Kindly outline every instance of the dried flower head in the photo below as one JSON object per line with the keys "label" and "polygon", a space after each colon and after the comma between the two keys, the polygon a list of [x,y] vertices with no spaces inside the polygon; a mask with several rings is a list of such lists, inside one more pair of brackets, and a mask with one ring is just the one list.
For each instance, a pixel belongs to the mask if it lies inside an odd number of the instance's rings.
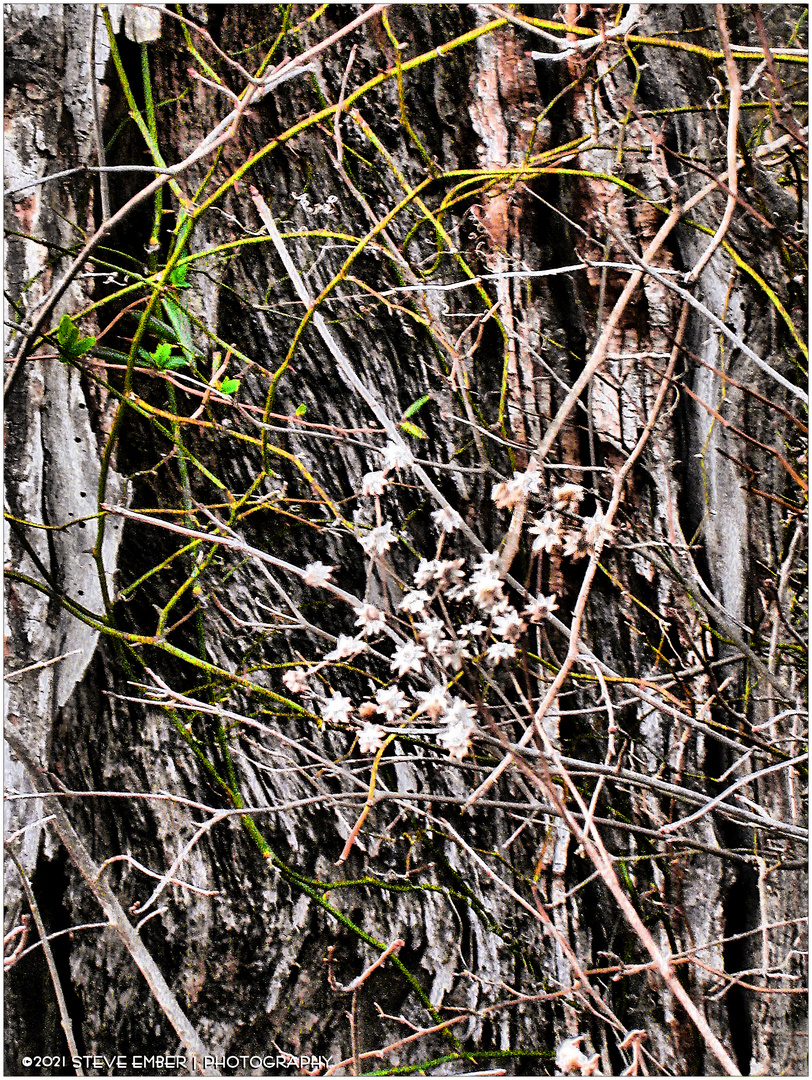
{"label": "dried flower head", "polygon": [[504,641],[492,644],[488,649],[486,655],[488,660],[498,665],[501,660],[514,658],[516,654],[516,648],[513,643]]}
{"label": "dried flower head", "polygon": [[358,538],[362,547],[367,554],[382,554],[386,552],[391,545],[397,538],[392,530],[391,522],[387,521],[382,525],[377,526],[364,536]]}
{"label": "dried flower head", "polygon": [[429,691],[418,691],[416,697],[423,699],[418,711],[420,713],[426,713],[432,720],[436,720],[442,715],[446,713],[449,706],[449,701],[447,692],[445,687],[439,684],[435,684]]}
{"label": "dried flower head", "polygon": [[431,653],[435,652],[439,643],[443,639],[444,631],[444,626],[441,620],[433,617],[422,622],[415,623],[415,628],[420,638],[425,644],[426,649]]}
{"label": "dried flower head", "polygon": [[375,752],[381,748],[386,734],[385,729],[379,725],[368,722],[366,722],[358,733],[358,743],[359,751],[364,754]]}
{"label": "dried flower head", "polygon": [[449,560],[428,560],[422,559],[414,576],[414,583],[419,589],[431,582],[437,582],[441,593],[452,587],[462,586],[464,580],[461,569],[465,562],[464,558]]}
{"label": "dried flower head", "polygon": [[457,721],[449,726],[438,735],[438,742],[448,750],[449,758],[460,760],[464,757],[470,748],[471,738],[474,729],[473,724],[462,721]]}
{"label": "dried flower head", "polygon": [[468,659],[471,655],[466,647],[467,643],[463,641],[448,639],[444,639],[439,642],[436,652],[438,658],[445,668],[449,668],[458,673],[462,668],[464,659]]}
{"label": "dried flower head", "polygon": [[317,587],[322,585],[329,581],[332,574],[336,567],[323,564],[320,560],[306,565],[303,577],[304,582],[311,586]]}
{"label": "dried flower head", "polygon": [[583,536],[585,545],[589,551],[593,552],[600,547],[611,538],[615,530],[613,525],[609,524],[605,513],[599,507],[591,517],[585,520],[583,526]]}
{"label": "dried flower head", "polygon": [[531,600],[524,610],[524,614],[529,617],[530,623],[537,623],[545,619],[556,610],[558,610],[558,606],[556,602],[556,596],[553,594],[549,596],[539,596]]}
{"label": "dried flower head", "polygon": [[333,693],[332,697],[323,703],[321,707],[321,714],[324,719],[329,722],[346,722],[352,710],[352,705],[351,700],[340,693]]}
{"label": "dried flower head", "polygon": [[432,512],[431,516],[437,526],[445,532],[452,533],[461,527],[463,523],[461,516],[455,511],[447,507],[442,507],[436,511]]}
{"label": "dried flower head", "polygon": [[475,708],[460,698],[454,698],[446,713],[444,720],[449,725],[458,723],[468,726],[470,730],[474,730],[476,712]]}
{"label": "dried flower head", "polygon": [[397,672],[398,676],[402,676],[411,671],[418,673],[422,672],[422,660],[426,655],[426,650],[412,641],[407,641],[396,649],[390,664],[391,669]]}
{"label": "dried flower head", "polygon": [[354,625],[361,627],[361,632],[366,636],[371,636],[383,631],[385,627],[385,616],[380,610],[370,604],[363,604],[358,610],[356,619]]}
{"label": "dried flower head", "polygon": [[352,637],[345,635],[339,635],[336,646],[333,650],[325,655],[324,659],[328,661],[339,660],[352,657],[366,650],[366,643],[359,637]]}
{"label": "dried flower head", "polygon": [[382,495],[385,488],[391,482],[383,471],[372,471],[365,474],[362,478],[362,495],[367,496],[378,496]]}
{"label": "dried flower head", "polygon": [[499,615],[494,619],[493,628],[493,633],[498,636],[510,642],[514,642],[518,641],[525,629],[525,624],[513,607],[509,607],[505,613]]}
{"label": "dried flower head", "polygon": [[389,442],[385,447],[383,451],[384,465],[384,474],[394,469],[399,469],[408,467],[414,464],[414,459],[412,453],[405,445]]}
{"label": "dried flower head", "polygon": [[304,668],[289,669],[282,675],[282,681],[291,693],[301,694],[307,692],[309,688],[307,680],[309,674]]}
{"label": "dried flower head", "polygon": [[512,509],[522,496],[521,484],[513,480],[503,481],[496,484],[492,487],[491,498],[499,509],[503,508]]}
{"label": "dried flower head", "polygon": [[385,716],[388,721],[393,721],[397,716],[401,714],[408,704],[408,700],[397,685],[389,688],[380,688],[376,693],[376,699],[378,703],[377,711]]}
{"label": "dried flower head", "polygon": [[532,552],[545,551],[550,554],[556,547],[561,547],[561,531],[562,521],[548,510],[540,520],[536,520],[529,530],[530,535],[536,536],[532,546]]}
{"label": "dried flower head", "polygon": [[422,612],[430,599],[429,594],[424,590],[412,590],[405,595],[398,606],[399,610],[403,610],[413,614]]}
{"label": "dried flower head", "polygon": [[556,509],[576,513],[581,502],[585,494],[584,488],[579,485],[572,483],[566,483],[552,489],[553,504]]}
{"label": "dried flower head", "polygon": [[485,611],[490,611],[504,603],[503,584],[497,573],[483,570],[474,573],[471,578],[473,599],[476,604]]}

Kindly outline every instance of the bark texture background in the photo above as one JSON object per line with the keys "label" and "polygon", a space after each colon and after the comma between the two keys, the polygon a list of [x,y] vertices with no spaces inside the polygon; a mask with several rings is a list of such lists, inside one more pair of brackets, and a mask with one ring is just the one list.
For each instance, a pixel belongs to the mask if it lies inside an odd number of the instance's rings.
{"label": "bark texture background", "polygon": [[[281,680],[355,631],[351,606],[282,569],[210,543],[177,555],[188,539],[142,521],[96,516],[102,502],[203,531],[227,522],[242,542],[300,568],[321,560],[344,591],[394,614],[419,560],[437,557],[436,501],[407,466],[379,498],[361,495],[364,475],[380,469],[385,432],[311,322],[288,354],[305,308],[260,219],[248,185],[261,193],[313,298],[331,286],[318,308],[356,376],[395,425],[423,395],[431,398],[409,418],[426,438],[396,428],[470,531],[445,537],[444,558],[498,551],[520,506],[491,497],[494,485],[527,466],[593,351],[634,264],[669,214],[726,171],[729,84],[715,9],[700,5],[566,6],[525,5],[511,13],[537,25],[518,27],[489,5],[391,6],[313,57],[312,67],[251,104],[230,141],[177,178],[193,215],[187,276],[156,284],[183,224],[177,194],[165,186],[157,246],[152,201],[141,202],[96,248],[22,357],[26,329],[102,219],[101,178],[81,172],[6,198],[10,340],[6,405],[7,671],[38,665],[8,681],[6,723],[57,790],[169,794],[208,807],[257,810],[215,822],[191,848],[160,897],[140,934],[205,1045],[231,1055],[323,1054],[353,1072],[421,1067],[428,1075],[502,1067],[510,1074],[551,1075],[560,1040],[582,1034],[605,1075],[630,1067],[624,1035],[643,1028],[649,1072],[719,1074],[720,1064],[661,978],[578,842],[544,801],[532,753],[462,815],[459,807],[503,758],[493,722],[515,743],[567,653],[567,635],[554,621],[526,627],[514,665],[466,662],[457,688],[477,709],[478,735],[463,760],[449,760],[429,733],[397,738],[383,754],[375,803],[345,863],[336,865],[364,803],[372,759],[353,744],[354,722],[316,723],[329,693],[344,692],[356,706],[391,676],[384,652],[323,667],[299,698]],[[804,375],[806,185],[804,67],[795,60],[803,8],[782,4],[763,10],[777,84],[762,53],[752,7],[724,8],[741,85],[739,197],[722,245],[692,286],[684,283],[724,216],[728,189],[717,186],[671,232],[611,334],[603,363],[559,429],[526,521],[551,508],[551,488],[567,480],[585,486],[584,517],[601,509],[650,416],[676,337],[681,345],[652,435],[631,471],[584,610],[581,653],[544,729],[567,760],[628,770],[600,787],[596,804],[601,833],[636,912],[666,955],[695,951],[674,970],[741,1072],[806,1075],[804,770],[786,763],[804,751],[805,566]],[[157,39],[130,9],[111,46],[100,14],[92,53],[89,5],[10,5],[6,12],[6,188],[98,159],[90,79],[95,79],[108,166],[152,164],[114,60],[146,117],[143,64],[147,64],[159,150],[169,166],[186,159],[235,103],[189,73],[189,65],[239,94],[247,84],[223,53],[253,72],[319,44],[364,11],[360,6],[183,6],[211,41],[164,15]],[[77,930],[52,942],[80,1053],[176,1053],[179,1041],[113,928]],[[70,797],[63,807],[96,864],[126,854],[102,872],[136,923],[155,884],[135,863],[164,875],[208,814],[198,805],[144,798]],[[12,798],[5,820],[50,932],[102,920],[97,901],[43,818],[48,801]],[[6,974],[6,1072],[28,1074],[21,1055],[67,1053],[46,963],[38,949],[19,958]],[[590,560],[565,556],[559,543],[535,555],[524,531],[510,573],[533,594],[554,594],[566,629]],[[141,358],[125,373],[134,331],[152,295],[185,314],[193,363],[167,373]],[[698,809],[649,779],[713,798],[742,775],[776,767],[668,838],[658,830]],[[68,364],[54,332],[65,311],[97,345]],[[371,562],[354,536],[387,519],[402,542]],[[142,172],[109,173],[112,215],[153,178]],[[732,344],[694,307],[678,331],[683,302],[663,281],[685,287],[739,339]],[[28,909],[16,869],[6,868],[7,933]],[[6,790],[33,792],[31,772],[6,748]],[[346,987],[395,939],[403,946],[351,995]],[[372,1057],[361,1056],[463,1014],[463,1020]],[[157,680],[202,706],[153,697]],[[570,765],[587,803],[597,777]],[[401,681],[409,693],[427,686],[415,672]],[[470,271],[481,283],[451,290]],[[155,355],[154,323],[141,344]]]}

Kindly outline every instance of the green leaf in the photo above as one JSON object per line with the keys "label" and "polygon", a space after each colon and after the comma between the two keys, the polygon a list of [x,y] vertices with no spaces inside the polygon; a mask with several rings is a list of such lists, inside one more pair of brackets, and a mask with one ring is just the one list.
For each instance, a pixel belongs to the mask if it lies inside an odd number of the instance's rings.
{"label": "green leaf", "polygon": [[402,417],[405,419],[413,415],[424,405],[431,399],[431,394],[426,394],[407,408]]}
{"label": "green leaf", "polygon": [[223,380],[219,388],[221,393],[229,395],[234,393],[240,388],[240,380],[230,377]]}
{"label": "green leaf", "polygon": [[301,417],[305,415],[307,411],[307,406],[303,403],[296,408],[295,415]]}
{"label": "green leaf", "polygon": [[178,355],[175,355],[170,357],[164,366],[164,370],[178,370],[188,365],[189,361],[187,357]]}
{"label": "green leaf", "polygon": [[402,430],[416,438],[423,440],[428,439],[428,435],[420,428],[408,421],[401,421],[399,425]]}
{"label": "green leaf", "polygon": [[80,357],[92,349],[96,342],[96,338],[92,336],[82,338],[74,344],[70,346],[70,354],[74,357]]}
{"label": "green leaf", "polygon": [[170,274],[170,283],[177,288],[189,288],[190,286],[187,281],[188,268],[188,263],[184,263],[175,267]]}
{"label": "green leaf", "polygon": [[70,317],[66,314],[63,314],[57,332],[57,340],[60,347],[64,350],[69,352],[71,346],[76,340],[78,336],[78,331]]}
{"label": "green leaf", "polygon": [[159,370],[164,370],[169,365],[172,350],[172,346],[167,342],[161,342],[156,348],[153,354],[151,354],[150,359]]}
{"label": "green leaf", "polygon": [[162,303],[178,342],[184,350],[192,354],[194,350],[192,341],[190,320],[186,314],[175,301],[169,298],[165,298]]}

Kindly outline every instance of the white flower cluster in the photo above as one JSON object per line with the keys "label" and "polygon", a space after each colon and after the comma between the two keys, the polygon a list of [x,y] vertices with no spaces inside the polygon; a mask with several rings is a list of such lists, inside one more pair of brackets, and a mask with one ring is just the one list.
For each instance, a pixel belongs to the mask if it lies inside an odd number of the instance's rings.
{"label": "white flower cluster", "polygon": [[[464,558],[421,560],[412,578],[413,587],[404,594],[398,609],[412,620],[415,637],[397,644],[389,661],[394,685],[379,688],[372,699],[362,702],[356,710],[348,697],[335,692],[319,706],[323,719],[333,723],[349,723],[355,711],[362,722],[357,734],[361,753],[377,752],[384,744],[388,732],[374,717],[390,725],[398,723],[406,711],[425,716],[442,726],[436,740],[457,761],[468,752],[475,729],[475,707],[450,694],[445,685],[438,681],[427,691],[417,691],[411,699],[398,684],[406,675],[427,676],[426,665],[453,675],[461,671],[466,660],[483,659],[494,666],[516,657],[516,647],[529,623],[539,623],[557,609],[555,596],[533,598],[521,614],[507,599],[496,552],[480,555],[466,580]],[[312,693],[307,680],[328,662],[348,660],[368,649],[368,641],[385,631],[388,617],[375,606],[365,602],[356,609],[357,636],[339,635],[335,647],[310,669],[295,667],[284,673],[282,681],[292,694]],[[479,616],[453,629],[445,602],[470,600]],[[314,563],[307,566],[304,580],[327,581],[334,568]],[[370,551],[382,537],[387,545],[392,535],[389,521],[368,533]],[[431,605],[442,598],[444,619],[437,617]],[[478,641],[489,636],[490,645]]]}
{"label": "white flower cluster", "polygon": [[[441,534],[436,558],[422,558],[397,607],[402,619],[408,619],[415,637],[398,641],[388,661],[393,684],[379,687],[372,696],[355,707],[350,698],[334,690],[319,706],[322,717],[330,723],[354,724],[357,716],[356,742],[362,754],[377,753],[404,725],[404,714],[423,716],[440,727],[435,738],[453,759],[461,760],[468,752],[476,730],[474,706],[451,694],[443,679],[454,679],[468,661],[496,666],[516,659],[517,648],[529,626],[547,620],[558,608],[555,595],[531,597],[521,612],[508,599],[498,552],[481,554],[467,570],[465,558],[440,558],[444,537],[463,526],[460,515],[446,506],[431,515]],[[586,491],[579,485],[566,483],[552,489],[551,507],[529,525],[533,553],[560,551],[576,557],[593,551],[611,537],[614,530],[600,509],[573,530],[567,524],[577,513]],[[291,693],[314,695],[308,680],[328,663],[351,659],[369,650],[370,641],[387,631],[388,616],[368,602],[356,608],[356,636],[340,634],[334,646],[316,666],[288,668],[282,681]],[[392,482],[392,474],[415,464],[410,451],[400,443],[390,442],[382,449],[382,469],[364,474],[361,495],[378,498]],[[493,486],[492,497],[498,507],[513,508],[521,499],[542,494],[542,473],[532,462],[529,469]],[[397,538],[391,522],[386,520],[357,537],[364,551],[372,557],[385,555]],[[306,583],[316,587],[329,582],[335,567],[316,562],[307,565],[303,576]],[[429,690],[405,690],[400,681],[410,676],[434,681]],[[468,622],[455,617],[454,604],[468,605]],[[396,629],[402,635],[403,620]]]}
{"label": "white flower cluster", "polygon": [[[612,538],[614,527],[607,522],[605,513],[599,507],[591,517],[581,519],[581,527],[577,529],[566,529],[564,519],[548,509],[540,519],[535,520],[528,530],[533,538],[532,553],[545,552],[549,554],[558,549],[567,557],[578,559],[592,554],[601,546]],[[492,490],[492,499],[499,508],[513,508],[522,497],[531,494],[539,494],[541,473],[532,465],[526,472],[515,472],[513,479],[495,484]],[[584,487],[573,483],[567,483],[554,488],[551,492],[554,510],[575,516],[585,493]]]}

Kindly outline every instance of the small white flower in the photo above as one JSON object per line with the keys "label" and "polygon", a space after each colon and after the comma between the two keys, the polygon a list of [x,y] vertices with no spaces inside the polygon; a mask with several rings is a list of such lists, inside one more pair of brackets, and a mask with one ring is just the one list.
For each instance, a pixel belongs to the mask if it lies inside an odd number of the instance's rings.
{"label": "small white flower", "polygon": [[422,673],[422,660],[426,655],[425,649],[411,641],[408,641],[396,649],[390,664],[391,669],[397,672],[398,676],[402,676],[411,670],[417,673]]}
{"label": "small white flower", "polygon": [[361,627],[361,632],[368,637],[381,632],[385,627],[385,616],[381,611],[372,605],[368,604],[364,604],[357,611],[358,616],[355,621],[354,625]]}
{"label": "small white flower", "polygon": [[529,617],[531,623],[537,623],[547,618],[553,611],[558,610],[558,606],[556,602],[556,596],[553,594],[549,596],[540,596],[530,602],[525,609],[523,613]]}
{"label": "small white flower", "polygon": [[367,496],[378,496],[383,494],[384,489],[390,482],[383,471],[372,471],[365,474],[362,478],[362,495]]}
{"label": "small white flower", "polygon": [[438,582],[440,591],[445,591],[450,588],[458,589],[463,583],[463,577],[461,569],[465,562],[464,558],[449,560],[421,560],[414,577],[415,584],[419,589],[433,581]]}
{"label": "small white flower", "polygon": [[358,743],[359,751],[364,754],[375,752],[381,748],[386,734],[385,729],[379,725],[366,722],[358,734]]}
{"label": "small white flower", "polygon": [[424,590],[413,590],[406,594],[398,606],[399,610],[404,610],[410,613],[421,613],[430,599],[429,594]]}
{"label": "small white flower", "polygon": [[541,520],[537,520],[529,529],[529,533],[536,536],[532,546],[533,553],[543,550],[550,554],[557,547],[561,547],[561,519],[547,511]]}
{"label": "small white flower", "polygon": [[328,566],[317,560],[316,562],[308,564],[305,568],[303,579],[306,584],[316,587],[320,586],[328,582],[336,566]]}
{"label": "small white flower", "polygon": [[447,692],[444,686],[436,684],[428,691],[418,691],[416,696],[422,699],[422,703],[417,711],[420,713],[426,712],[432,720],[436,720],[438,717],[446,712],[448,707],[448,699]]}
{"label": "small white flower", "polygon": [[387,521],[383,525],[375,527],[365,536],[358,538],[362,547],[367,554],[382,554],[386,552],[391,545],[396,539],[396,537],[392,530],[391,522]]}
{"label": "small white flower", "polygon": [[563,555],[566,557],[572,557],[577,560],[583,557],[587,552],[586,546],[582,532],[576,531],[568,531],[563,534],[564,547],[563,545]]}
{"label": "small white flower", "polygon": [[513,508],[522,496],[522,491],[521,484],[514,479],[506,481],[503,481],[493,486],[491,494],[492,499],[498,508]]}
{"label": "small white flower", "polygon": [[478,637],[483,635],[487,630],[487,626],[482,622],[478,620],[460,626],[458,632],[462,636],[467,636]]}
{"label": "small white flower", "polygon": [[503,641],[492,644],[487,651],[487,659],[498,665],[501,660],[514,658],[516,654],[516,646],[512,643]]}
{"label": "small white flower", "polygon": [[461,516],[455,511],[447,507],[443,507],[436,511],[432,512],[431,516],[437,526],[445,532],[451,533],[460,528],[463,524]]}
{"label": "small white flower", "polygon": [[282,681],[291,693],[299,694],[304,693],[309,689],[307,681],[309,672],[302,668],[289,669],[282,675]]}
{"label": "small white flower", "polygon": [[579,505],[585,494],[584,488],[579,485],[572,483],[566,483],[552,489],[552,496],[555,509],[576,513]]}
{"label": "small white flower", "polygon": [[462,571],[465,561],[463,557],[451,560],[436,560],[435,579],[438,583],[440,591],[453,590],[456,594],[462,586],[464,579]]}
{"label": "small white flower", "polygon": [[385,716],[388,721],[392,721],[403,712],[408,702],[406,697],[397,686],[387,688],[380,688],[376,693],[376,699],[378,703],[377,711]]}
{"label": "small white flower", "polygon": [[459,722],[451,725],[439,734],[438,741],[449,751],[449,758],[461,760],[466,754],[470,748],[470,741],[473,728],[467,724]]}
{"label": "small white flower", "polygon": [[514,480],[520,484],[522,491],[526,494],[539,494],[542,476],[538,461],[534,459],[529,463],[527,470],[523,472],[514,472]]}
{"label": "small white flower", "polygon": [[499,567],[500,557],[498,552],[490,553],[486,552],[481,554],[477,563],[474,568],[477,573],[496,573]]}
{"label": "small white flower", "polygon": [[458,673],[462,668],[464,659],[470,659],[471,655],[468,650],[466,641],[462,641],[447,639],[443,639],[437,646],[437,656],[445,668],[449,668]]}
{"label": "small white flower", "polygon": [[472,577],[473,597],[476,604],[484,610],[490,611],[502,603],[504,599],[502,590],[503,586],[501,579],[496,573],[490,573],[483,571],[478,571]]}
{"label": "small white flower", "polygon": [[337,660],[351,657],[366,649],[366,643],[359,637],[354,638],[346,635],[339,635],[336,647],[330,653],[326,653],[324,659],[328,661]]}
{"label": "small white flower", "polygon": [[411,466],[415,462],[411,452],[405,445],[389,442],[383,450],[384,464],[384,472]]}
{"label": "small white flower", "polygon": [[339,693],[333,693],[332,697],[321,705],[321,714],[324,719],[329,722],[346,722],[353,707],[350,699]]}
{"label": "small white flower", "polygon": [[598,508],[592,517],[585,520],[583,526],[583,539],[589,551],[593,552],[611,538],[614,532],[614,526],[607,523],[606,515]]}
{"label": "small white flower", "polygon": [[506,613],[498,616],[494,619],[493,632],[508,641],[515,642],[520,638],[526,626],[514,608],[509,608]]}
{"label": "small white flower", "polygon": [[470,586],[464,585],[461,582],[450,587],[445,594],[447,600],[458,601],[464,600],[471,594],[471,590]]}
{"label": "small white flower", "polygon": [[414,575],[414,583],[417,588],[422,588],[434,579],[435,574],[438,564],[437,560],[428,560],[421,558],[418,568]]}
{"label": "small white flower", "polygon": [[474,729],[475,723],[476,709],[461,699],[456,697],[447,712],[444,719],[447,724],[460,724],[466,726],[470,729]]}
{"label": "small white flower", "polygon": [[415,624],[415,629],[429,652],[434,652],[443,636],[444,626],[441,620],[433,618]]}
{"label": "small white flower", "polygon": [[492,488],[492,499],[499,508],[511,508],[524,496],[538,493],[541,481],[541,474],[536,467],[523,472],[515,472],[511,480],[501,482]]}

